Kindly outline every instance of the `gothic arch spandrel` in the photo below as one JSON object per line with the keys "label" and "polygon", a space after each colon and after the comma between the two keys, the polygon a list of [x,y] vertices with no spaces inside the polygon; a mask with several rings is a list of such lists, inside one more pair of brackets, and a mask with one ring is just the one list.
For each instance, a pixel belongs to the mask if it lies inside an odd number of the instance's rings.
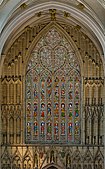
{"label": "gothic arch spandrel", "polygon": [[81,106],[80,102],[81,92],[81,75],[79,61],[77,56],[73,50],[73,48],[68,39],[64,35],[57,27],[58,26],[51,25],[44,35],[43,33],[41,37],[40,37],[31,53],[31,56],[28,62],[26,73],[26,132],[26,142],[37,143],[37,142],[50,143],[62,143],[67,144],[80,143],[80,122]]}

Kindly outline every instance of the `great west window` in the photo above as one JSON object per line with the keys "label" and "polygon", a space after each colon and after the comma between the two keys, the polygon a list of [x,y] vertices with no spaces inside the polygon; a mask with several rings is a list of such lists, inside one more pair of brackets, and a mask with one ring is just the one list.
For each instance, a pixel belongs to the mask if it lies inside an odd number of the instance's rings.
{"label": "great west window", "polygon": [[78,60],[68,40],[55,28],[51,28],[47,33],[43,35],[37,43],[31,54],[27,67],[26,74],[26,142],[33,143],[47,143],[61,144],[59,143],[67,144],[80,143],[80,96],[81,82],[80,69],[78,64]]}

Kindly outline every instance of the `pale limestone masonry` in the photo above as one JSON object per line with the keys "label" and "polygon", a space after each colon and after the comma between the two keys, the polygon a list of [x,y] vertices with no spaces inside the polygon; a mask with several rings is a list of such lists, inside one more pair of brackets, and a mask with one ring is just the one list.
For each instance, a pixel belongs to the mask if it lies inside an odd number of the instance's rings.
{"label": "pale limestone masonry", "polygon": [[[104,81],[103,64],[98,47],[94,43],[82,30],[78,25],[70,25],[63,21],[61,22],[59,18],[58,20],[54,21],[49,21],[42,23],[34,24],[25,28],[10,46],[8,41],[8,44],[5,48],[5,54],[6,56],[3,64],[2,75],[0,80],[1,98],[1,139],[1,169],[38,169],[46,169],[51,166],[64,169],[104,169],[104,123],[103,125],[104,117]],[[69,38],[70,42],[74,47],[74,51],[80,60],[82,84],[81,99],[81,143],[76,145],[45,145],[25,144],[25,68],[33,48],[36,45],[37,41],[45,31],[49,29],[51,25],[55,25],[62,30],[66,37]]]}

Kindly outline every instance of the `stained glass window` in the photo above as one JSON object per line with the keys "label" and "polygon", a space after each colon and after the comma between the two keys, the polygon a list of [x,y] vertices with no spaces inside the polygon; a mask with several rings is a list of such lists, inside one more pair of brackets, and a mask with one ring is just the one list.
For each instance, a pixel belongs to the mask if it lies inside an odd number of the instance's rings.
{"label": "stained glass window", "polygon": [[27,66],[26,79],[26,141],[33,143],[51,143],[59,144],[57,143],[71,144],[80,143],[80,112],[81,108],[80,103],[81,81],[80,70],[78,63],[79,63],[77,58],[71,46],[68,41],[56,28],[52,28],[44,35],[43,35],[34,48],[31,54],[31,56]]}

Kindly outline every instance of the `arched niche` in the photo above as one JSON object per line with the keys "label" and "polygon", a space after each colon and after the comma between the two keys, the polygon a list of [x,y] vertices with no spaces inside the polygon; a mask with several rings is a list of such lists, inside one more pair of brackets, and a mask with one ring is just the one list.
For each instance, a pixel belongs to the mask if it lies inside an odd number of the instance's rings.
{"label": "arched niche", "polygon": [[41,169],[65,169],[60,166],[56,164],[53,163],[49,164],[48,164]]}

